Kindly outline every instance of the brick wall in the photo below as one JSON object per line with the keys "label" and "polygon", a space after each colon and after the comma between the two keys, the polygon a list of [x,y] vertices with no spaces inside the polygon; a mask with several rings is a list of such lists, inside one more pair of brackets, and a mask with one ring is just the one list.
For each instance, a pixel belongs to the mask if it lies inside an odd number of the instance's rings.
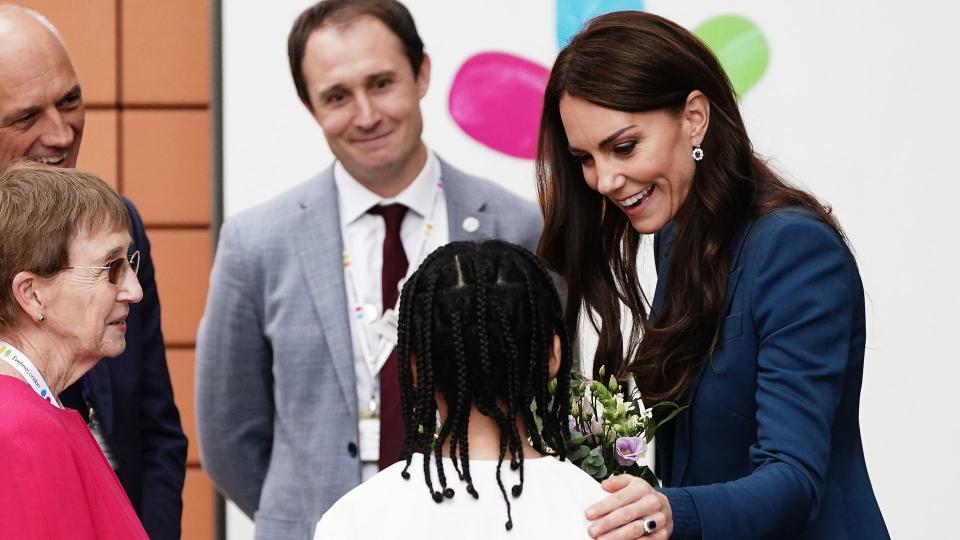
{"label": "brick wall", "polygon": [[87,108],[86,123],[78,167],[97,172],[133,201],[142,214],[152,245],[162,309],[162,323],[168,349],[167,356],[176,399],[190,444],[184,498],[183,539],[209,540],[214,537],[214,489],[200,466],[194,418],[194,349],[197,326],[204,306],[211,259],[210,1],[204,0],[13,0],[45,15],[58,27],[76,64]]}

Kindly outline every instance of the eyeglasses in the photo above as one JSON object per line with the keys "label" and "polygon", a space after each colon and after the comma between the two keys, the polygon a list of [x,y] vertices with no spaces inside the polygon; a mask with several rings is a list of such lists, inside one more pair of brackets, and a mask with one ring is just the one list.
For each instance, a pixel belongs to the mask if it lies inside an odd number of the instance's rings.
{"label": "eyeglasses", "polygon": [[125,276],[126,270],[129,266],[136,275],[139,269],[140,257],[139,251],[135,251],[124,257],[119,257],[108,262],[103,266],[70,266],[65,268],[65,270],[83,269],[98,270],[108,270],[108,279],[111,284],[118,284]]}

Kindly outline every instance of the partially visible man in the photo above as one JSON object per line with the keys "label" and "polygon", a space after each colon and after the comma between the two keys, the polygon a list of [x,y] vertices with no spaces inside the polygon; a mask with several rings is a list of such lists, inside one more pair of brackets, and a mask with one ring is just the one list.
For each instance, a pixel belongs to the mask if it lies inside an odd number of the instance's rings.
{"label": "partially visible man", "polygon": [[290,66],[299,98],[321,127],[336,161],[317,175],[275,199],[226,221],[222,229],[206,307],[197,342],[197,417],[203,465],[221,490],[256,520],[257,539],[309,539],[320,516],[344,493],[398,459],[404,442],[395,354],[397,297],[401,282],[437,247],[450,241],[499,238],[535,249],[543,223],[536,206],[483,179],[467,175],[436,156],[421,140],[423,125],[420,103],[429,86],[430,62],[411,16],[403,5],[393,0],[326,0],[306,9],[295,22],[287,43]]}
{"label": "partially visible man", "polygon": [[[160,312],[150,248],[141,219],[132,204],[124,199],[133,219],[133,249],[140,252],[139,278],[143,291],[143,302],[131,306],[127,321],[126,350],[121,356],[101,362],[60,396],[62,402],[81,413],[104,452],[151,539],[179,539],[187,443],[173,398],[160,325]],[[0,159],[28,158],[42,163],[75,168],[84,126],[84,106],[81,89],[70,58],[55,28],[39,14],[15,5],[0,5]]]}

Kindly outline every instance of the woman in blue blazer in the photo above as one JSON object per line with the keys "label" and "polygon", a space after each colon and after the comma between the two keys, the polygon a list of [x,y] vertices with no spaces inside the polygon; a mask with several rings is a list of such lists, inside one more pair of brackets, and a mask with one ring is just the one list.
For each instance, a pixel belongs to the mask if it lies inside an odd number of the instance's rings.
{"label": "woman in blue blazer", "polygon": [[[567,325],[575,332],[583,309],[593,313],[600,337],[593,368],[633,377],[647,404],[673,400],[689,407],[658,433],[658,471],[665,487],[657,491],[637,477],[616,477],[603,484],[612,495],[587,509],[590,536],[604,538],[888,538],[865,465],[858,419],[865,341],[864,296],[858,269],[837,221],[814,197],[785,183],[753,152],[732,89],[717,59],[695,36],[668,20],[642,12],[618,12],[596,18],[558,55],[545,94],[537,166],[540,198],[546,220],[539,252],[568,283]],[[650,311],[637,274],[637,254],[643,234],[655,234],[659,280]],[[621,304],[630,310],[629,334],[621,333]]]}

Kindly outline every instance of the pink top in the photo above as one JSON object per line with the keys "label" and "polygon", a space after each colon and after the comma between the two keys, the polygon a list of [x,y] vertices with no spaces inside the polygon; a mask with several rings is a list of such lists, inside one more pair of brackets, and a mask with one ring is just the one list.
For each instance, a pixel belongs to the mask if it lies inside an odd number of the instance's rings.
{"label": "pink top", "polygon": [[24,540],[69,538],[81,540],[144,539],[148,538],[121,486],[92,435],[79,414],[71,409],[61,410],[46,402],[25,383],[12,377],[0,375],[0,538],[15,538]]}

